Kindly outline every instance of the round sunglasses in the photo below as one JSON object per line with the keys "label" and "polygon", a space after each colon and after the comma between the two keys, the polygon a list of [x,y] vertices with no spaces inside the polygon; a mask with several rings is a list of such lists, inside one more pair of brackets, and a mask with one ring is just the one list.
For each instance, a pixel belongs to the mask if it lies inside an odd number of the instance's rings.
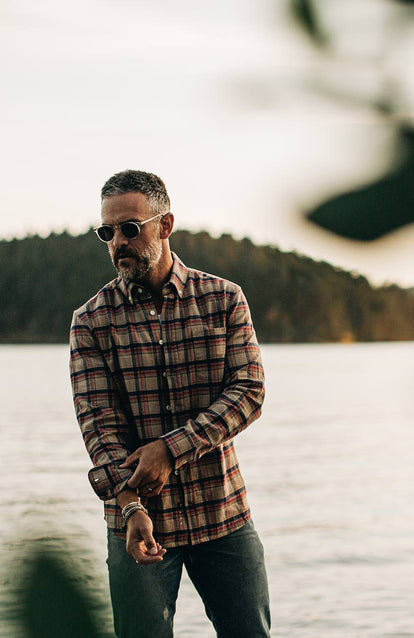
{"label": "round sunglasses", "polygon": [[148,222],[166,214],[167,213],[160,213],[149,219],[142,221],[128,221],[114,225],[104,224],[93,229],[100,240],[107,243],[113,240],[116,228],[120,229],[122,234],[128,239],[135,239],[140,234],[142,226]]}

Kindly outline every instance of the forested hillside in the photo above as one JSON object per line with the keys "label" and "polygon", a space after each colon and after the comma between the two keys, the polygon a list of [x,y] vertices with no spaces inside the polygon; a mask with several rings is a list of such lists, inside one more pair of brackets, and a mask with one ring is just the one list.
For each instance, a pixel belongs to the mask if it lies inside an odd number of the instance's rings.
{"label": "forested hillside", "polygon": [[[290,253],[284,253],[271,246],[256,246],[248,239],[237,241],[227,234],[215,239],[205,232],[195,233],[176,231],[171,240],[172,247],[186,264],[223,276],[241,285],[249,301],[260,342],[310,342],[408,340],[414,339],[414,289],[406,290],[393,286],[374,289],[363,276],[355,277],[328,264]],[[72,311],[93,295],[101,287],[116,275],[104,245],[90,232],[75,238],[67,233],[51,235],[45,239],[35,236],[20,240],[0,241],[0,343],[66,342]]]}

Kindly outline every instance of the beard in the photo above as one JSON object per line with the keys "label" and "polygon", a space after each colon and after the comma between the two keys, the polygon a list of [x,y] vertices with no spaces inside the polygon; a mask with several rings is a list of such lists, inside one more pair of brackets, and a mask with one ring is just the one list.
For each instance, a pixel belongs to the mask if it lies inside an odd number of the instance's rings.
{"label": "beard", "polygon": [[[146,277],[159,262],[162,254],[162,245],[160,240],[154,240],[148,244],[142,251],[138,252],[131,247],[123,248],[115,251],[111,256],[112,262],[116,269],[119,276],[126,280],[137,282],[145,281]],[[131,262],[129,265],[119,263],[122,257],[129,257]]]}

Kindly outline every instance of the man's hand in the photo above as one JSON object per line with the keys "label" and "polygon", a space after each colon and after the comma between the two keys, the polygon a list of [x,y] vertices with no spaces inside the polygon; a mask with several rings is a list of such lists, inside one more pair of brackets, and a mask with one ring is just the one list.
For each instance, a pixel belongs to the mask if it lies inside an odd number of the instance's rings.
{"label": "man's hand", "polygon": [[160,439],[139,448],[128,457],[119,467],[126,468],[139,463],[128,482],[128,486],[139,490],[141,496],[150,497],[159,495],[173,468],[173,460],[166,444]]}
{"label": "man's hand", "polygon": [[126,550],[135,560],[139,565],[147,565],[162,561],[163,557],[166,552],[155,540],[152,535],[153,527],[151,519],[142,511],[137,511],[127,520],[126,543]]}

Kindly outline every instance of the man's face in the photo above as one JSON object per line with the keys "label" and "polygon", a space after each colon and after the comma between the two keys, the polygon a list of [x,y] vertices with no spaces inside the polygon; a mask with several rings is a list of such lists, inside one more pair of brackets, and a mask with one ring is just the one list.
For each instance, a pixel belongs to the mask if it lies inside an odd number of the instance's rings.
{"label": "man's face", "polygon": [[[145,280],[149,273],[160,260],[162,253],[162,242],[160,238],[160,231],[159,218],[142,226],[140,234],[134,239],[129,239],[122,234],[120,228],[114,228],[114,237],[108,244],[108,249],[113,263],[118,273],[122,278],[135,281]],[[120,195],[116,195],[103,200],[101,211],[102,223],[114,226],[127,221],[144,221],[153,216],[148,204],[147,197],[141,193],[128,193]]]}

